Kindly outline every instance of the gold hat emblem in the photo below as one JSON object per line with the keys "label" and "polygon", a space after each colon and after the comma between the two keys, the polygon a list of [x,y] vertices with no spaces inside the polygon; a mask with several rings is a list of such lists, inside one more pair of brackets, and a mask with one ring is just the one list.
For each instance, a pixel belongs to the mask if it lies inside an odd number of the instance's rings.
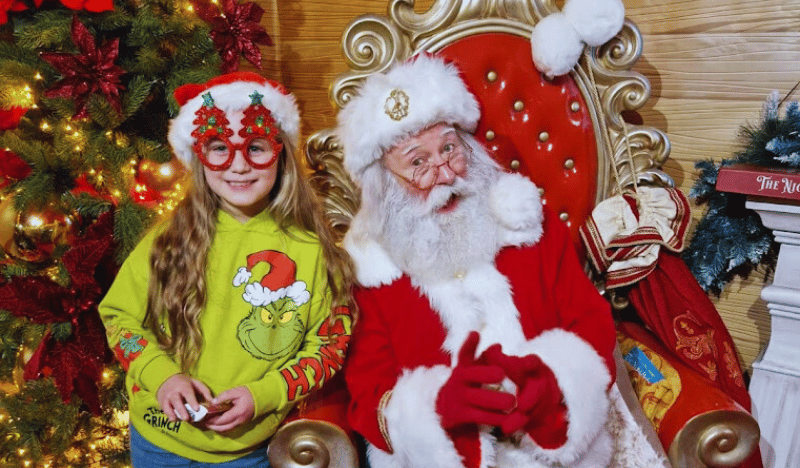
{"label": "gold hat emblem", "polygon": [[408,115],[409,103],[409,98],[407,94],[401,90],[395,89],[391,91],[389,96],[386,100],[384,108],[385,113],[392,119],[396,121],[401,120]]}

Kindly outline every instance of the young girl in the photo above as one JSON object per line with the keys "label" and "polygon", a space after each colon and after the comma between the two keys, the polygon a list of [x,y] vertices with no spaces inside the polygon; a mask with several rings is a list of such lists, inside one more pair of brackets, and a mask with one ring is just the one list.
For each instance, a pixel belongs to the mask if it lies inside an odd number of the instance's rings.
{"label": "young girl", "polygon": [[300,119],[295,100],[282,87],[255,74],[240,72],[219,76],[202,85],[184,85],[174,92],[181,109],[171,123],[168,138],[174,152],[193,175],[193,186],[172,217],[149,232],[129,256],[100,307],[110,345],[127,372],[126,382],[131,420],[131,454],[134,467],[187,466],[266,467],[266,442],[296,402],[324,383],[341,367],[351,327],[349,312],[352,268],[348,256],[334,244],[294,154],[299,138]]}

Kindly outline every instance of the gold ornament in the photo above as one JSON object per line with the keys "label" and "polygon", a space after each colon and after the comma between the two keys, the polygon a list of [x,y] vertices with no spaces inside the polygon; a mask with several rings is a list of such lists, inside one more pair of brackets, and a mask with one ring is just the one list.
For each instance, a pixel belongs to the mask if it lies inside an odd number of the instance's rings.
{"label": "gold ornament", "polygon": [[23,260],[35,263],[44,263],[49,261],[57,247],[70,243],[72,237],[74,222],[73,216],[58,208],[55,204],[51,203],[38,210],[29,210],[18,213],[13,234],[14,245],[16,249],[15,256]]}
{"label": "gold ornament", "polygon": [[184,175],[184,169],[180,162],[175,157],[169,161],[164,163],[159,163],[148,160],[142,160],[138,168],[141,181],[148,187],[161,192],[167,191],[173,189],[173,185]]}
{"label": "gold ornament", "polygon": [[13,237],[17,216],[17,210],[15,209],[13,201],[14,197],[10,195],[8,195],[0,201],[0,246],[6,252],[10,251],[13,245]]}

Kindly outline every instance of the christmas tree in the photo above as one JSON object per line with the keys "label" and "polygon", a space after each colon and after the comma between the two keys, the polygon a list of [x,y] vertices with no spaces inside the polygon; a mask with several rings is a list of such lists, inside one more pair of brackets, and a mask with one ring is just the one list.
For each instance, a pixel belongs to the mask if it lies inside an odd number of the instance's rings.
{"label": "christmas tree", "polygon": [[128,419],[122,369],[114,363],[96,308],[113,279],[118,267],[152,222],[172,210],[183,194],[182,167],[172,157],[165,138],[169,118],[178,110],[171,92],[182,84],[203,82],[221,72],[237,69],[240,55],[258,67],[262,58],[257,45],[272,44],[260,22],[263,11],[257,5],[226,0],[223,5],[171,0],[0,0],[0,287],[0,467],[44,467],[129,466],[126,441]]}
{"label": "christmas tree", "polygon": [[719,294],[727,283],[737,275],[746,275],[761,264],[770,270],[775,267],[778,246],[769,230],[764,227],[759,216],[755,211],[745,208],[745,195],[716,191],[716,184],[720,168],[727,165],[742,163],[768,167],[800,169],[800,103],[787,102],[785,113],[781,116],[781,107],[787,101],[774,91],[764,103],[760,122],[755,125],[745,125],[740,128],[741,148],[731,159],[723,159],[718,165],[711,161],[700,161],[696,166],[700,171],[698,179],[694,185],[690,195],[708,208],[698,224],[691,242],[683,254],[685,261],[700,285],[707,291]]}

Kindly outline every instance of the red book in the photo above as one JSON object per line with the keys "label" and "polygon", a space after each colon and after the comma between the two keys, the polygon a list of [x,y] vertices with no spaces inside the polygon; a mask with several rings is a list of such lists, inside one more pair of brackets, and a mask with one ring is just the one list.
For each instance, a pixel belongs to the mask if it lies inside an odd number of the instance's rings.
{"label": "red book", "polygon": [[717,191],[738,193],[765,197],[800,201],[800,169],[780,168],[771,168],[747,164],[735,164],[721,167],[718,176],[716,185]]}

